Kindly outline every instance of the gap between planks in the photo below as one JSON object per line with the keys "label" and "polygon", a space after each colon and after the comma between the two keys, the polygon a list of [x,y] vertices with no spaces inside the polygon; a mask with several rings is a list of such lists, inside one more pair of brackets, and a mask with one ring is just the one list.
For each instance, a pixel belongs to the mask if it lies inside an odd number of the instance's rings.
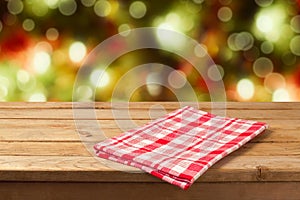
{"label": "gap between planks", "polygon": [[[0,119],[74,119],[78,120],[82,119],[87,120],[95,119],[95,118],[105,120],[127,120],[138,119],[136,120],[145,119],[155,119],[162,116],[170,111],[157,110],[153,111],[143,110],[130,110],[129,113],[127,111],[106,109],[102,110],[81,109],[80,112],[73,113],[74,110],[66,109],[35,109],[31,108],[29,109],[0,109]],[[254,110],[256,109],[247,110],[241,109],[243,110],[218,110],[216,114],[224,115],[224,114],[228,117],[232,117],[253,120],[258,120],[262,121],[267,120],[278,120],[282,119],[289,120],[300,120],[300,112],[294,111],[292,112],[288,110]]]}
{"label": "gap between planks", "polygon": [[[23,127],[21,128],[30,127],[43,127],[54,128],[54,127],[66,129],[70,128],[71,125],[74,130],[76,123],[81,121],[84,122],[92,122],[96,119],[85,120],[63,119],[35,119],[35,120],[20,118],[22,119],[0,119],[0,131],[2,128],[17,127]],[[122,128],[129,129],[137,127],[135,126],[140,126],[145,124],[152,120],[148,119],[143,119],[137,120],[138,119],[127,120],[116,120],[100,119],[96,121],[99,125],[99,128],[117,128],[119,122],[122,123]],[[269,125],[269,129],[296,130],[300,130],[300,120],[281,119],[277,120],[275,119],[268,120],[262,120]]]}
{"label": "gap between planks", "polygon": [[253,108],[262,109],[291,110],[300,109],[300,102],[131,102],[127,103],[121,102],[94,102],[90,103],[86,102],[42,102],[41,103],[37,102],[0,102],[0,109],[14,108],[18,109],[27,108],[33,108],[37,109],[46,108],[59,108],[59,109],[63,108],[72,109],[73,107],[82,108],[89,108],[94,107],[97,109],[110,109],[115,108],[120,109],[124,108],[127,109],[129,104],[129,108],[134,109],[149,109],[150,107],[153,109],[160,108],[156,106],[162,106],[169,109],[176,109],[180,107],[180,105],[189,105],[193,106],[197,105],[201,108],[211,109],[212,106],[217,109],[226,107],[228,109],[251,109]]}

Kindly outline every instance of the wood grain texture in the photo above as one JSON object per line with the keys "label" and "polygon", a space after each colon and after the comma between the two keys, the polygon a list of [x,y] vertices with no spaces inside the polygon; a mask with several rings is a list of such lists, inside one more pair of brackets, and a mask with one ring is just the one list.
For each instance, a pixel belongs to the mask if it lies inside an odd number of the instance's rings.
{"label": "wood grain texture", "polygon": [[[58,123],[55,122],[51,123],[44,123],[38,124],[41,122],[39,120],[35,120],[37,124],[31,123],[33,124],[27,123],[27,125],[20,122],[16,124],[10,123],[10,126],[6,125],[0,126],[0,140],[4,142],[19,142],[23,141],[40,142],[55,142],[53,141],[62,142],[79,142],[80,138],[74,125],[70,120],[62,120]],[[296,129],[288,129],[274,128],[274,126],[270,125],[271,127],[264,133],[250,141],[250,143],[266,143],[270,142],[277,143],[291,143],[300,142],[299,131]],[[111,137],[119,135],[123,132],[116,124],[110,123],[111,124],[101,125],[98,129],[100,135],[100,130],[107,137]],[[141,121],[137,123],[142,125],[148,121]],[[127,130],[134,127],[126,127],[126,131]],[[85,132],[89,132],[88,128]],[[13,121],[19,121],[18,119]]]}
{"label": "wood grain texture", "polygon": [[[300,179],[300,103],[214,103],[189,103],[193,105],[198,105],[200,109],[209,111],[213,110],[231,117],[259,120],[269,124],[268,130],[214,165],[187,191],[183,191],[160,180],[139,170],[118,164],[112,166],[112,162],[94,158],[85,148],[82,144],[76,128],[76,123],[88,124],[94,120],[90,115],[83,115],[74,120],[72,107],[76,107],[78,112],[91,111],[94,106],[99,127],[86,127],[85,132],[102,130],[106,137],[113,137],[126,130],[142,125],[166,112],[174,110],[182,106],[177,102],[147,102],[123,104],[109,103],[81,104],[46,102],[48,103],[0,103],[0,199],[27,199],[61,199],[65,198],[82,199],[100,197],[104,199],[132,198],[136,194],[139,199],[148,198],[150,192],[154,194],[151,199],[179,199],[251,199],[300,199],[299,187]],[[130,116],[125,115],[129,105]],[[286,194],[294,195],[286,198]],[[112,114],[114,110],[117,117]],[[135,188],[134,193],[131,188]]]}
{"label": "wood grain texture", "polygon": [[[72,156],[0,156],[0,164],[1,168],[0,175],[2,181],[50,181],[103,182],[160,182],[160,180],[144,173],[135,173],[141,171],[134,168],[122,165],[111,165],[110,161],[100,159],[97,160],[92,157]],[[285,182],[292,181],[300,181],[300,156],[227,156],[213,166],[203,175],[196,181],[203,182],[245,181],[243,182],[256,181],[281,181]]]}
{"label": "wood grain texture", "polygon": [[[61,142],[43,141],[44,142],[21,141],[14,141],[12,142],[0,142],[0,156],[5,156],[9,155],[18,156],[39,156],[37,155],[46,156],[90,156],[90,153],[86,150],[84,146],[80,141],[76,142],[64,142],[66,141]],[[299,143],[266,143],[260,142],[258,143],[248,143],[244,145],[238,150],[232,153],[232,155],[237,156],[300,156],[300,147]],[[92,141],[93,145],[94,144],[100,141]]]}
{"label": "wood grain texture", "polygon": [[273,200],[296,200],[300,199],[299,182],[281,183],[283,182],[269,182],[259,183],[255,182],[249,183],[240,182],[214,183],[195,183],[190,189],[185,191],[165,183],[73,183],[63,182],[53,183],[49,182],[41,183],[34,182],[26,183],[21,182],[13,183],[5,182],[7,183],[0,183],[0,190],[1,198],[7,200],[17,200],[21,199],[40,200],[62,200],[99,199],[117,200],[121,199],[128,200],[134,199],[153,200],[153,199],[160,200],[216,200],[222,199],[227,200],[252,200],[256,199]]}

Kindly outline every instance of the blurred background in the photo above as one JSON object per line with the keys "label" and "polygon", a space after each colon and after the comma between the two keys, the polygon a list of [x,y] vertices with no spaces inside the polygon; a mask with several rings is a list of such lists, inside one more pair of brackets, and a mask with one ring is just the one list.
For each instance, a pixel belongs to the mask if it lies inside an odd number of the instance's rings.
{"label": "blurred background", "polygon": [[[0,0],[0,101],[72,101],[73,85],[78,71],[87,55],[100,43],[114,34],[120,33],[125,36],[129,33],[130,29],[141,27],[160,27],[180,32],[197,40],[213,59],[218,69],[219,74],[212,70],[208,71],[208,77],[212,80],[223,79],[228,101],[300,101],[300,1],[294,0],[185,0],[169,1],[153,0],[149,1],[99,0]],[[185,60],[169,52],[143,49],[122,56],[105,71],[95,69],[91,74],[89,83],[97,88],[95,100],[100,101],[110,101],[115,85],[122,75],[136,66],[144,63],[155,62],[169,66],[181,73],[192,86],[197,95],[198,101],[209,101],[210,99],[206,83],[199,74],[195,73],[192,66]],[[135,91],[130,100],[135,101],[166,101],[176,100],[173,93],[166,88],[150,87],[144,86]],[[93,90],[88,84],[84,87],[77,88],[86,98],[93,100]],[[149,73],[147,79],[155,79],[159,74]],[[100,82],[95,81],[99,75],[103,75]],[[125,93],[127,85],[123,85]],[[169,77],[159,77],[165,79]]]}

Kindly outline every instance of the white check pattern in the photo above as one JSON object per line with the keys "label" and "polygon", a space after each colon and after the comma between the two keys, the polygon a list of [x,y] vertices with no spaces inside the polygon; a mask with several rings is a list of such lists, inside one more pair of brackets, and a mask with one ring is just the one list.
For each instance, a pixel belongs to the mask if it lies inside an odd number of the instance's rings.
{"label": "white check pattern", "polygon": [[111,138],[99,143],[94,146],[97,156],[124,164],[139,168],[149,173],[181,188],[186,189],[210,167],[215,163],[230,153],[236,150],[267,128],[265,123],[234,118],[221,117],[187,106],[170,113],[143,126],[128,131],[118,136]]}

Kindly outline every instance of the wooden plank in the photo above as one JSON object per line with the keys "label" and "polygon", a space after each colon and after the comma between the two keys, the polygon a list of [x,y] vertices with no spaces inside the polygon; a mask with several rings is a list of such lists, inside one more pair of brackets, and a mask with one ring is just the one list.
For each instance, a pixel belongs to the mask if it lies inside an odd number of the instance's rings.
{"label": "wooden plank", "polygon": [[[37,127],[58,128],[68,129],[70,128],[74,129],[76,124],[82,120],[66,119],[37,119],[33,120],[27,119],[0,119],[0,130],[4,128],[29,128],[33,127],[33,128]],[[122,127],[129,129],[146,124],[150,121],[150,119],[134,120],[136,119],[130,120],[100,120],[97,120],[97,122],[101,128],[118,128],[118,123],[122,123]],[[269,129],[275,129],[294,130],[298,130],[300,127],[300,120],[292,120],[287,119],[283,120],[262,120],[269,125]],[[92,122],[95,120],[83,120],[82,123],[88,122]]]}
{"label": "wooden plank", "polygon": [[21,182],[5,182],[0,184],[0,192],[3,199],[17,200],[21,199],[40,200],[62,200],[71,199],[75,200],[82,199],[106,199],[115,200],[124,199],[163,200],[167,199],[172,200],[200,200],[216,199],[233,200],[258,200],[262,199],[267,200],[279,200],[283,199],[296,200],[300,199],[299,182],[295,182],[283,183],[279,182],[267,183],[229,183],[195,183],[192,187],[185,191],[166,183],[81,183],[72,183],[60,182],[56,183],[38,182],[31,182],[27,183]]}
{"label": "wooden plank", "polygon": [[241,148],[236,151],[232,153],[232,156],[285,156],[300,155],[300,143],[248,143],[244,145]]}
{"label": "wooden plank", "polygon": [[[122,165],[115,165],[105,160],[97,160],[92,157],[71,156],[0,156],[0,181],[62,181],[97,182],[162,182],[161,180],[145,173],[138,173],[140,170]],[[245,182],[252,181],[300,181],[300,156],[227,156],[213,166],[202,176],[196,182],[213,182],[236,181],[241,181]]]}
{"label": "wooden plank", "polygon": [[90,102],[92,103],[86,102],[52,102],[0,102],[0,109],[12,109],[10,108],[19,109],[26,109],[30,108],[35,109],[72,109],[74,106],[78,108],[87,108],[94,107],[98,109],[109,109],[114,108],[119,109],[128,107],[132,109],[147,109],[147,111],[150,107],[153,109],[158,108],[161,106],[170,109],[176,109],[183,105],[198,105],[200,109],[206,109],[210,110],[212,106],[217,109],[223,108],[225,104],[226,109],[231,109],[236,110],[245,109],[250,110],[254,108],[262,110],[300,110],[300,102],[181,102],[183,103],[175,102],[130,102],[126,103],[122,102]]}
{"label": "wooden plank", "polygon": [[[37,156],[35,155],[54,156],[90,156],[89,152],[85,148],[81,142],[21,142],[17,142],[0,142],[0,155],[12,155],[21,156],[26,155],[31,156],[29,155]],[[238,150],[231,155],[238,156],[293,156],[300,155],[300,143],[247,143]],[[91,143],[96,144],[99,140]]]}
{"label": "wooden plank", "polygon": [[[27,119],[13,119],[15,120],[7,119],[0,119],[0,131],[6,129],[11,129],[9,128],[15,129],[36,128],[41,130],[41,132],[47,129],[60,128],[65,130],[70,129],[75,130],[75,124],[81,121],[80,119],[76,121],[72,119],[37,119],[33,120]],[[149,122],[151,119],[140,120],[136,120],[97,120],[98,125],[99,123],[99,128],[103,129],[107,129],[118,128],[118,123],[122,124],[122,128],[128,130],[137,126],[141,126]],[[287,131],[291,130],[295,131],[295,134],[300,127],[300,120],[292,120],[286,119],[284,120],[262,120],[269,125],[269,130],[279,131],[282,130]],[[85,120],[82,122],[92,122],[95,120]],[[13,132],[10,133],[13,134]]]}
{"label": "wooden plank", "polygon": [[258,143],[256,142],[262,143],[266,142],[267,143],[289,143],[293,142],[298,143],[300,142],[300,134],[299,130],[290,129],[284,130],[285,129],[270,128],[263,133],[251,140],[250,143]]}
{"label": "wooden plank", "polygon": [[[49,120],[41,119],[33,120],[25,119],[16,119],[12,120],[8,119],[2,119],[0,125],[0,140],[5,141],[80,141],[78,136],[75,125],[75,121],[71,120]],[[299,133],[298,129],[300,128],[300,120],[295,122],[290,120],[266,120],[270,127],[266,132],[257,138],[254,139],[253,142],[296,142],[300,140]],[[111,120],[98,120],[98,122],[101,126],[97,129],[101,129],[107,137],[111,137],[117,135],[123,131],[118,128],[117,121]],[[150,120],[134,120],[131,122],[140,126],[148,122]],[[122,128],[128,130],[135,127],[134,124],[129,123],[125,124],[125,128],[122,122]],[[86,129],[89,131],[89,128]]]}
{"label": "wooden plank", "polygon": [[[37,119],[33,120],[29,119],[0,119],[0,129],[10,127],[40,127],[42,126],[51,128],[56,127],[68,128],[71,126],[73,126],[82,120],[66,119]],[[144,119],[120,120],[116,119],[111,120],[99,119],[97,121],[101,128],[114,128],[118,127],[118,123],[122,123],[122,127],[130,129],[136,127],[132,125],[140,126],[145,124],[151,120],[149,119]],[[266,122],[270,126],[268,127],[274,129],[295,130],[300,130],[300,120],[282,119],[263,119],[262,121]],[[83,122],[92,122],[95,120],[83,120]],[[126,123],[130,121],[132,123]]]}
{"label": "wooden plank", "polygon": [[0,155],[13,155],[17,156],[32,155],[56,156],[91,156],[89,152],[86,150],[81,142],[0,142]]}
{"label": "wooden plank", "polygon": [[[74,119],[73,110],[69,109],[37,109],[30,108],[21,110],[17,109],[0,109],[0,119]],[[104,109],[99,109],[94,110],[86,109],[78,109],[77,115],[78,113],[77,119],[93,119],[91,113],[95,112],[97,116],[97,119],[105,119],[109,120],[122,119],[151,119],[151,116],[155,116],[154,118],[160,117],[165,113],[161,110],[156,110],[151,113],[147,110],[130,110],[129,116],[126,111],[116,110],[113,114],[112,110]],[[300,112],[292,112],[288,110],[247,110],[241,109],[243,110],[225,110],[227,111],[218,110],[219,114],[225,114],[229,117],[234,117],[247,119],[260,120],[270,120],[279,119],[300,120]],[[167,110],[168,113],[172,110]]]}
{"label": "wooden plank", "polygon": [[[37,119],[33,120],[23,119],[1,119],[0,122],[0,128],[11,127],[19,126],[20,127],[33,127],[37,126],[58,127],[64,127],[74,125],[79,122],[81,121],[84,123],[89,121],[92,122],[95,120],[84,120],[64,119]],[[118,123],[120,123],[126,127],[124,128],[133,128],[135,127],[131,125],[136,125],[140,126],[147,123],[148,122],[152,120],[148,119],[138,119],[140,120],[134,119],[129,120],[115,119],[109,120],[101,119],[100,119],[96,122],[103,128],[114,128],[118,127]],[[268,119],[262,121],[266,122],[269,126],[271,128],[272,128],[288,130],[292,129],[295,130],[300,128],[300,120],[282,119],[278,120],[274,119]]]}
{"label": "wooden plank", "polygon": [[[63,120],[59,123],[52,122],[54,124],[48,123],[36,124],[28,125],[16,123],[16,124],[8,126],[0,126],[0,141],[5,142],[10,142],[17,141],[15,142],[27,141],[56,142],[54,141],[63,142],[79,142],[80,138],[75,127],[73,123],[68,123],[68,120]],[[259,136],[250,141],[251,143],[255,142],[266,143],[270,142],[281,143],[300,142],[300,134],[299,130],[295,129],[289,129],[285,130],[280,128],[273,128],[271,127]],[[117,127],[117,125],[113,125],[117,128],[109,128],[112,127],[112,126],[99,127],[99,134],[103,133],[107,137],[111,137],[116,136],[123,132],[122,130]],[[90,130],[87,128],[87,133]],[[130,128],[125,129],[129,130]]]}

